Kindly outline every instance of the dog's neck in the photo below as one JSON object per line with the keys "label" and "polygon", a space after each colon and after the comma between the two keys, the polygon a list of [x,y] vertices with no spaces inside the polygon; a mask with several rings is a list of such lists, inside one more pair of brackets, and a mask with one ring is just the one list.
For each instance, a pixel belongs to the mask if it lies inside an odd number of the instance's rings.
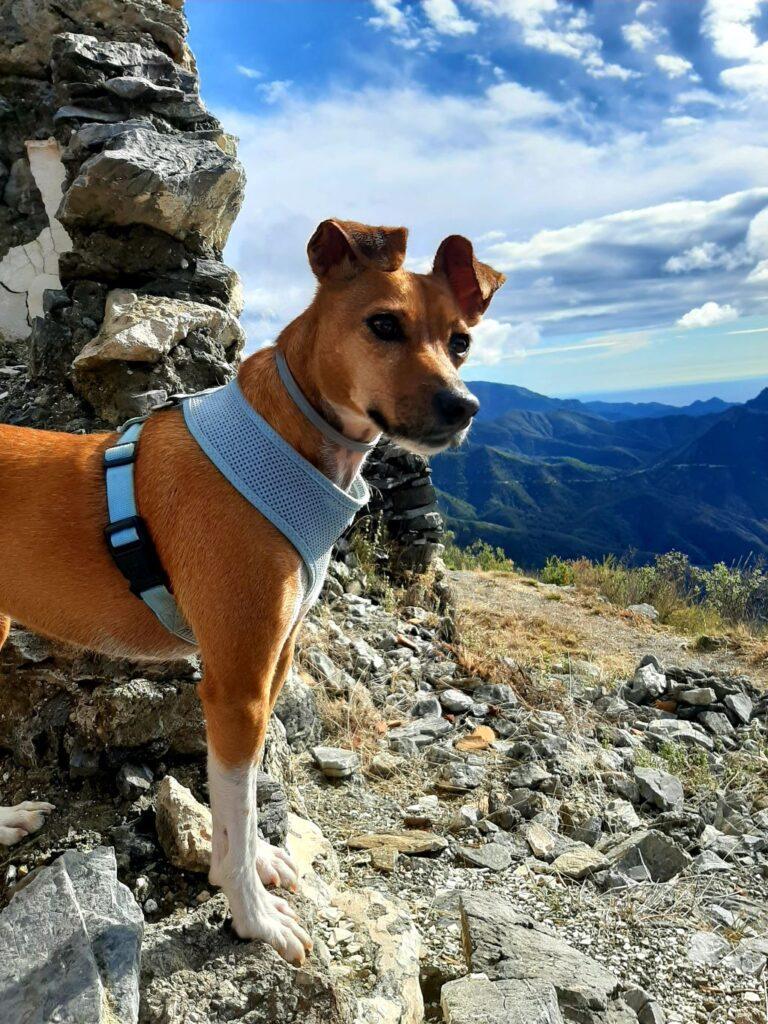
{"label": "dog's neck", "polygon": [[[306,418],[288,394],[278,374],[274,351],[268,348],[257,352],[244,361],[239,371],[238,379],[245,397],[261,416],[300,454],[338,486],[347,489],[359,471],[366,453],[348,449],[332,442]],[[367,423],[353,422],[353,417],[326,401],[313,381],[310,353],[312,347],[307,336],[309,326],[301,317],[282,332],[277,342],[299,387],[314,409],[336,429],[353,440],[368,442],[375,436],[375,432]]]}

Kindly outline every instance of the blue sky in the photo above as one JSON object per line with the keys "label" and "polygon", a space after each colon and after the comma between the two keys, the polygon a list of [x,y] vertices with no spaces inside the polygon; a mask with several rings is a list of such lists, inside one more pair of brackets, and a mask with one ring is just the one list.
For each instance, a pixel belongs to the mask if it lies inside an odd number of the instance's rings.
{"label": "blue sky", "polygon": [[425,270],[443,236],[460,231],[473,239],[479,255],[509,276],[476,334],[469,379],[499,380],[558,395],[642,390],[688,399],[724,391],[719,382],[732,381],[729,396],[749,396],[768,376],[768,145],[764,113],[768,99],[768,0],[320,0],[187,0],[191,46],[197,56],[205,101],[238,138],[248,178],[247,198],[225,254],[244,279],[248,339],[252,349],[272,339],[310,299],[314,284],[305,259],[305,243],[316,223],[328,216],[409,226],[409,266]]}

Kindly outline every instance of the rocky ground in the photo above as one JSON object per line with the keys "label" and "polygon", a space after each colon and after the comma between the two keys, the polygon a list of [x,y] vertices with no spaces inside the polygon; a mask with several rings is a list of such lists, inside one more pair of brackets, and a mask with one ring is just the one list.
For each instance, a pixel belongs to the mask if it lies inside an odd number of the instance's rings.
{"label": "rocky ground", "polygon": [[0,658],[8,692],[0,714],[0,803],[47,798],[57,805],[45,828],[0,856],[0,947],[26,951],[10,990],[19,1008],[46,994],[61,1008],[62,979],[40,975],[41,937],[59,936],[75,905],[85,928],[64,936],[83,961],[82,1007],[61,1021],[132,1020],[161,1024],[282,1021],[417,1024],[422,1020],[528,1024],[679,1024],[765,1021],[768,948],[768,774],[766,700],[760,670],[722,649],[710,654],[635,615],[618,616],[572,594],[498,575],[454,574],[397,593],[363,575],[352,553],[334,567],[323,598],[304,628],[296,672],[286,688],[271,730],[259,796],[265,832],[272,842],[285,842],[303,866],[297,907],[312,929],[316,950],[303,970],[289,968],[261,944],[236,941],[228,927],[225,900],[208,887],[209,829],[194,662],[149,677],[126,665],[71,656],[17,630]]}

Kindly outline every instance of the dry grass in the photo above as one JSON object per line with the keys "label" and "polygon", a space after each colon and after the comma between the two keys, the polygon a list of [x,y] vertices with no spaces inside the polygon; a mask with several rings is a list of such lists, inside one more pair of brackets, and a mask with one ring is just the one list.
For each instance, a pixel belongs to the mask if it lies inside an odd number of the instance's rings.
{"label": "dry grass", "polygon": [[388,727],[380,711],[375,705],[369,692],[363,683],[358,682],[351,687],[347,698],[335,698],[330,696],[322,686],[318,685],[314,687],[319,712],[324,728],[324,743],[357,751],[365,768],[371,757],[380,749],[380,739],[388,732]]}

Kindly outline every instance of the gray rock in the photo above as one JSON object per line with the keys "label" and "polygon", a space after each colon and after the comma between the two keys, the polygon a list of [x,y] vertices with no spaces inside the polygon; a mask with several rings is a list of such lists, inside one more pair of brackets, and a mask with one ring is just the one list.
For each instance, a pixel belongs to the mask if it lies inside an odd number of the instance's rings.
{"label": "gray rock", "polygon": [[475,705],[475,700],[467,694],[454,688],[450,688],[438,694],[440,703],[446,711],[455,714],[461,714],[472,710]]}
{"label": "gray rock", "polygon": [[640,664],[636,671],[632,681],[625,689],[625,695],[636,704],[648,703],[659,698],[665,691],[667,687],[667,681],[665,675],[652,663]]}
{"label": "gray rock", "polygon": [[737,947],[723,958],[720,965],[724,969],[748,977],[760,977],[768,964],[768,937],[748,937],[740,941]]}
{"label": "gray rock", "polygon": [[751,699],[745,693],[727,694],[724,699],[724,705],[741,724],[748,724],[751,719],[754,707]]}
{"label": "gray rock", "polygon": [[548,981],[534,982],[526,980],[517,980],[493,982],[483,975],[474,975],[446,983],[441,990],[441,1007],[445,1024],[564,1024],[558,1005],[556,991]]}
{"label": "gray rock", "polygon": [[321,724],[317,708],[317,701],[314,689],[306,683],[296,671],[292,669],[286,680],[274,708],[274,713],[283,724],[288,744],[293,750],[300,751],[305,749],[319,738],[321,731]]}
{"label": "gray rock", "polygon": [[594,873],[608,867],[608,862],[604,855],[585,844],[579,843],[572,848],[560,854],[552,863],[552,869],[558,874],[574,880],[581,880]]}
{"label": "gray rock", "polygon": [[153,779],[152,771],[147,766],[137,766],[126,762],[118,771],[117,780],[118,789],[125,798],[133,799],[150,790]]}
{"label": "gray rock", "polygon": [[494,871],[502,871],[510,867],[513,859],[510,850],[506,847],[497,843],[492,842],[480,847],[472,847],[462,846],[456,851],[460,860],[471,867],[484,868]]}
{"label": "gray rock", "polygon": [[700,966],[716,966],[731,949],[728,941],[712,932],[698,931],[689,937],[687,948],[688,959]]}
{"label": "gray rock", "polygon": [[697,746],[711,752],[714,748],[714,744],[710,736],[700,727],[693,723],[687,721],[674,719],[660,719],[649,723],[647,733],[661,743],[666,742],[681,742],[691,746]]}
{"label": "gray rock", "polygon": [[666,882],[684,870],[691,862],[690,856],[673,840],[661,832],[654,830],[644,830],[634,834],[604,851],[612,866],[637,881],[651,880],[658,882]]}
{"label": "gray rock", "polygon": [[624,991],[623,999],[637,1016],[638,1024],[665,1024],[666,1019],[662,1008],[653,996],[640,987],[634,987]]}
{"label": "gray rock", "polygon": [[114,1021],[137,1024],[139,1009],[139,957],[143,928],[143,914],[129,890],[117,880],[114,850],[102,847],[87,853],[68,851],[50,866],[41,870],[26,887],[16,894],[0,916],[0,989],[3,1001],[1,1015],[6,1021],[46,1024],[54,1020],[62,1024],[110,1024]]}
{"label": "gray rock", "polygon": [[398,749],[402,754],[407,752],[396,745],[403,741],[411,741],[419,748],[427,746],[451,731],[453,727],[450,722],[439,716],[416,719],[414,721],[390,730],[388,734],[388,741],[392,749]]}
{"label": "gray rock", "polygon": [[107,142],[102,151],[86,159],[63,197],[57,216],[66,227],[76,229],[145,225],[180,239],[188,246],[205,254],[206,242],[218,253],[222,250],[243,198],[244,175],[240,164],[211,141],[177,137],[143,128],[132,128]]}
{"label": "gray rock", "polygon": [[312,748],[312,755],[315,763],[326,777],[332,779],[348,779],[358,770],[360,764],[358,755],[354,751],[336,747],[319,746]]}
{"label": "gray rock", "polygon": [[483,767],[459,762],[445,764],[441,770],[437,782],[437,787],[444,791],[456,793],[467,792],[477,788],[482,784],[485,776],[485,771]]}
{"label": "gray rock", "polygon": [[342,669],[323,651],[316,647],[312,647],[303,652],[302,659],[315,679],[324,684],[327,689],[333,694],[341,694],[347,691],[353,682],[350,676]]}
{"label": "gray rock", "polygon": [[685,689],[678,693],[678,698],[682,703],[693,706],[699,706],[704,707],[709,706],[717,702],[717,695],[714,689],[707,687],[696,687],[698,688]]}
{"label": "gray rock", "polygon": [[646,603],[641,603],[627,606],[627,611],[656,623],[659,618],[659,612],[654,606]]}
{"label": "gray rock", "polygon": [[415,718],[429,718],[440,717],[442,714],[442,708],[439,700],[434,696],[427,696],[419,700],[411,707],[410,712],[411,716]]}
{"label": "gray rock", "polygon": [[646,801],[662,811],[677,810],[683,807],[684,800],[684,793],[682,784],[678,778],[666,772],[650,768],[634,768],[634,778],[637,783],[641,797]]}
{"label": "gray rock", "polygon": [[[181,919],[173,918],[147,927],[142,955],[142,998],[140,1024],[191,1024],[198,1021],[207,1024],[229,1024],[234,1021],[264,1024],[351,1024],[355,1017],[316,957],[299,971],[284,962],[265,942],[241,942],[224,924],[227,914],[226,898],[217,894],[201,907],[190,912]],[[299,909],[304,922],[311,925],[312,903],[304,900]]]}
{"label": "gray rock", "polygon": [[518,698],[511,686],[504,684],[483,684],[472,690],[472,695],[475,701],[481,702],[493,705],[510,706],[514,706],[518,704]]}
{"label": "gray rock", "polygon": [[729,872],[733,866],[724,860],[713,850],[705,850],[700,854],[694,858],[691,867],[691,871],[696,874],[708,874],[718,872]]}
{"label": "gray rock", "polygon": [[705,711],[698,716],[698,720],[709,732],[718,737],[731,737],[735,735],[735,730],[727,715],[721,712],[711,711]]}
{"label": "gray rock", "polygon": [[537,789],[553,780],[553,776],[539,763],[528,763],[512,768],[507,777],[507,783],[510,788],[518,788]]}
{"label": "gray rock", "polygon": [[494,896],[464,894],[461,898],[462,925],[465,951],[470,971],[486,974],[491,981],[528,981],[534,984],[551,983],[556,991],[560,1009],[567,1019],[589,1020],[591,1014],[608,1011],[620,989],[618,979],[595,961],[570,946],[549,929],[514,911]]}

